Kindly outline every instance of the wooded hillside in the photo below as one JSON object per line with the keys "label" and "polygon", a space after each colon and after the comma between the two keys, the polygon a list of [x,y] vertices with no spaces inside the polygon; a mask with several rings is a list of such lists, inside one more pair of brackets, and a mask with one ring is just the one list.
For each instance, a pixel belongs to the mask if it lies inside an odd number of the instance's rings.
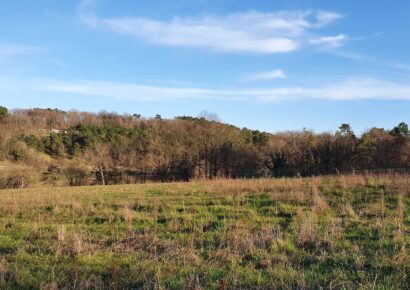
{"label": "wooded hillside", "polygon": [[167,181],[182,180],[188,181],[196,178],[282,176],[333,174],[342,171],[398,168],[405,169],[410,167],[410,136],[407,124],[401,123],[392,129],[372,128],[358,137],[348,124],[343,124],[334,132],[317,133],[307,130],[271,134],[225,124],[210,114],[199,117],[190,117],[184,116],[173,119],[162,119],[159,114],[154,118],[147,119],[137,114],[130,115],[102,112],[97,114],[73,111],[67,112],[55,109],[30,109],[9,111],[1,106],[0,114],[0,187],[25,187],[32,184],[69,185],[126,183],[142,182],[149,180]]}

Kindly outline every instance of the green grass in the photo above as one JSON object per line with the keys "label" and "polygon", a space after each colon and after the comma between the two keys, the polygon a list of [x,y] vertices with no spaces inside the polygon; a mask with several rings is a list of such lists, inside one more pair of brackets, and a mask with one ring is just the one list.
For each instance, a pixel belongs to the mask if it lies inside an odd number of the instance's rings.
{"label": "green grass", "polygon": [[408,253],[410,246],[410,215],[409,179],[404,177],[392,179],[386,176],[378,178],[349,176],[337,178],[294,179],[230,180],[185,183],[66,188],[46,188],[0,191],[0,289],[140,289],[286,289],[290,288],[383,289],[410,288],[410,259]]}

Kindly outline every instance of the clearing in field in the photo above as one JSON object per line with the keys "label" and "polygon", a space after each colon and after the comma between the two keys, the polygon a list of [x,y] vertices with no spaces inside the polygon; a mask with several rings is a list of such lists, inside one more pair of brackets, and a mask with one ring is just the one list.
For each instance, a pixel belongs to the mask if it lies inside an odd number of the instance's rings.
{"label": "clearing in field", "polygon": [[185,183],[127,185],[91,187],[10,190],[0,191],[0,288],[5,289],[110,289],[274,289],[297,288],[410,288],[409,230],[410,220],[409,176],[341,176],[322,178],[238,180],[221,180]]}

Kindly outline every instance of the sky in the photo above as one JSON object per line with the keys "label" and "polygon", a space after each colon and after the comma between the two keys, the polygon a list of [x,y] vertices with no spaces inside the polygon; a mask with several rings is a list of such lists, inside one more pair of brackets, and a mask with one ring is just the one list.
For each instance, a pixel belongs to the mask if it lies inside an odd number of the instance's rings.
{"label": "sky", "polygon": [[336,130],[341,123],[349,123],[357,134],[373,127],[392,128],[402,121],[410,123],[410,5],[409,0],[342,0],[260,0],[256,1],[240,0],[69,0],[65,1],[45,0],[3,0],[0,7],[0,104],[10,109],[39,107],[97,112],[104,111],[135,114],[152,117],[160,113],[165,119],[185,115],[196,116],[205,111],[216,113],[222,121],[238,126],[273,132],[307,128],[318,132]]}

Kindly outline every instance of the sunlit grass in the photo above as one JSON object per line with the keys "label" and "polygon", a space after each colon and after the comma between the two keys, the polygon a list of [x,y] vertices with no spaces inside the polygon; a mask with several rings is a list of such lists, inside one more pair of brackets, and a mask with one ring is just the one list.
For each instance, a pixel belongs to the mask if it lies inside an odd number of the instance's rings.
{"label": "sunlit grass", "polygon": [[373,176],[342,176],[307,179],[220,180],[186,183],[122,185],[100,187],[44,188],[0,191],[0,288],[11,289],[101,288],[124,289],[146,288],[169,289],[220,289],[333,288],[410,288],[410,260],[408,256],[410,218],[409,177]]}

